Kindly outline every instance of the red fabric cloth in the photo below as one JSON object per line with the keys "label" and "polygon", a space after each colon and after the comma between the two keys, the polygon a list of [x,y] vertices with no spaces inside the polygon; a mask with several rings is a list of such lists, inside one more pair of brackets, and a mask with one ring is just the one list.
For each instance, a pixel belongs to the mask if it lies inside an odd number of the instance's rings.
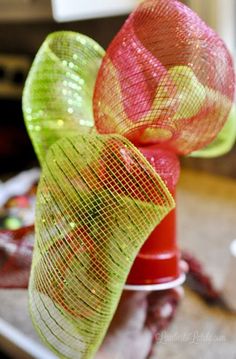
{"label": "red fabric cloth", "polygon": [[27,288],[28,286],[29,276],[31,264],[33,247],[34,241],[34,226],[29,226],[15,231],[3,230],[0,231],[0,288]]}

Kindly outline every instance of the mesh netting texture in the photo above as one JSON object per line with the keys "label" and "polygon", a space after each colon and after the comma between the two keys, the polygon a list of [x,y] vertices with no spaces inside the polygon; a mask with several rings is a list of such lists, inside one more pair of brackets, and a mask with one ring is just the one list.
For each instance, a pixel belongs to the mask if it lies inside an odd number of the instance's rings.
{"label": "mesh netting texture", "polygon": [[38,191],[38,200],[36,212],[36,240],[30,284],[30,304],[33,320],[42,336],[58,355],[65,358],[92,358],[102,340],[118,303],[129,270],[139,249],[154,228],[173,207],[174,203],[164,184],[153,168],[130,142],[119,136],[104,136],[93,135],[64,138],[51,147],[47,157]]}
{"label": "mesh netting texture", "polygon": [[180,162],[179,158],[175,153],[161,148],[157,145],[151,145],[153,146],[138,147],[139,150],[144,156],[160,176],[167,186],[171,193],[174,193],[179,179],[180,173]]}
{"label": "mesh netting texture", "polygon": [[195,151],[190,154],[191,157],[201,157],[210,158],[214,157],[221,156],[229,152],[233,147],[235,143],[236,139],[236,108],[235,104],[233,104],[227,120],[224,126],[217,136],[216,139],[205,147],[199,150]]}
{"label": "mesh netting texture", "polygon": [[100,64],[105,52],[95,41],[81,34],[70,32],[57,32],[49,35],[39,51],[27,79],[26,85],[24,90],[23,103],[25,122],[36,152],[42,164],[47,152],[47,151],[54,142],[64,136],[74,134],[76,130],[82,133],[90,133],[94,125],[92,103],[91,99],[93,95],[95,81]]}
{"label": "mesh netting texture", "polygon": [[[178,154],[189,154],[194,151],[193,155],[218,154],[233,144],[236,131],[234,114],[229,115],[233,100],[235,79],[231,58],[223,42],[196,14],[176,0],[148,0],[143,2],[130,16],[109,47],[107,53],[94,41],[85,36],[70,32],[61,32],[50,35],[39,50],[26,82],[23,99],[23,110],[28,131],[43,169],[37,197],[36,228],[36,240],[29,288],[31,315],[36,328],[43,339],[60,358],[93,358],[101,343],[114,313],[126,279],[135,257],[144,242],[155,227],[174,206],[174,202],[167,188],[174,190],[179,174]],[[233,132],[229,145],[228,132]],[[220,136],[215,139],[221,129]]]}
{"label": "mesh netting texture", "polygon": [[234,93],[234,73],[232,60],[223,42],[216,33],[207,26],[197,15],[184,5],[175,0],[150,0],[143,3],[131,15],[110,45],[104,58],[96,83],[94,98],[94,112],[97,130],[101,133],[118,133],[124,135],[136,144],[148,144],[157,143],[162,144],[180,154],[186,154],[203,147],[214,139],[226,121],[232,104]]}

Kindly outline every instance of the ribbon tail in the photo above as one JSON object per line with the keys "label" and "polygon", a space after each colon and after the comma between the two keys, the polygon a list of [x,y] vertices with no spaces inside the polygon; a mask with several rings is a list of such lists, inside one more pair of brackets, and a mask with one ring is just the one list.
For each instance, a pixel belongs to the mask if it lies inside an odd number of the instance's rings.
{"label": "ribbon tail", "polygon": [[49,149],[43,169],[43,173],[39,184],[37,201],[36,238],[29,290],[31,315],[36,329],[48,346],[61,358],[88,359],[93,358],[102,342],[119,301],[127,277],[136,255],[150,233],[171,210],[174,206],[174,201],[166,186],[154,169],[139,151],[126,139],[118,135],[79,135],[75,137],[67,137],[59,141]]}

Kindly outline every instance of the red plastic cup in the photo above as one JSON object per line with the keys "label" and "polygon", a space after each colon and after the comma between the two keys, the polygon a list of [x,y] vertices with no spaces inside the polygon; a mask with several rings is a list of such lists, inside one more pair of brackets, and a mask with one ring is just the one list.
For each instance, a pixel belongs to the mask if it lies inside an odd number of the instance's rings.
{"label": "red plastic cup", "polygon": [[[154,285],[156,288],[165,289],[179,285],[183,278],[183,276],[180,271],[180,251],[177,245],[176,226],[176,209],[173,209],[153,231],[144,244],[136,258],[128,277],[126,285],[126,289],[132,289],[132,286],[147,286]],[[158,148],[158,146],[141,147],[139,149],[165,182],[169,190],[175,199],[175,193],[180,171],[179,159],[175,154],[167,150]]]}

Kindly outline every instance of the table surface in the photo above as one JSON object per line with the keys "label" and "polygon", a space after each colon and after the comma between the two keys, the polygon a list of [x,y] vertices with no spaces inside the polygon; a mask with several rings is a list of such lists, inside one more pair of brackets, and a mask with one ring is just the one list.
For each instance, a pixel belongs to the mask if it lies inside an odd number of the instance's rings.
{"label": "table surface", "polygon": [[[177,198],[178,208],[178,234],[181,247],[190,251],[202,261],[206,269],[211,274],[216,287],[222,288],[230,260],[229,245],[236,236],[236,181],[199,172],[186,170],[182,171]],[[236,315],[227,313],[220,309],[207,306],[198,296],[189,290],[186,290],[186,295],[180,307],[175,320],[171,326],[161,337],[161,342],[157,344],[153,358],[163,359],[196,359],[200,357],[204,359],[236,359]],[[34,331],[28,314],[27,291],[23,290],[0,290],[0,317],[36,343],[41,343]]]}

